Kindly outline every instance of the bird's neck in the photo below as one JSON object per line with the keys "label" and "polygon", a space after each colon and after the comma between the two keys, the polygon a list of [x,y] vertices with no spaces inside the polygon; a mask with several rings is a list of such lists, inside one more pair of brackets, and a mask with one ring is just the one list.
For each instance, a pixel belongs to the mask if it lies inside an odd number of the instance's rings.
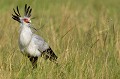
{"label": "bird's neck", "polygon": [[21,25],[20,31],[19,40],[21,44],[21,45],[26,46],[29,44],[32,38],[32,32],[29,26],[23,25],[22,27]]}

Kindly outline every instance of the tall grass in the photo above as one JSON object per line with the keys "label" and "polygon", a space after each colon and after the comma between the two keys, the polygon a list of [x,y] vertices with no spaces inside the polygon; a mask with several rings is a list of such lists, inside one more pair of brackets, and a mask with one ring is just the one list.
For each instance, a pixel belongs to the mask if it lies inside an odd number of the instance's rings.
{"label": "tall grass", "polygon": [[[5,0],[1,0],[0,3],[0,79],[120,79],[120,49],[119,51],[120,44],[119,40],[120,38],[119,36],[120,32],[119,13],[118,13],[120,9],[119,4],[120,0],[100,0],[102,1],[96,0],[42,0],[27,0],[21,1],[15,0],[11,1]],[[32,17],[37,17],[36,19],[32,20],[32,22],[35,28],[41,28],[36,33],[43,37],[49,44],[54,51],[58,56],[58,61],[59,65],[57,66],[53,63],[48,60],[48,61],[44,60],[43,58],[39,57],[38,64],[38,68],[32,71],[32,67],[30,62],[28,58],[22,55],[18,47],[18,41],[19,25],[16,21],[12,20],[11,15],[13,13],[12,9],[18,5],[19,5],[20,9],[20,11],[23,15],[23,10],[25,2],[26,3],[28,3],[33,8]]]}

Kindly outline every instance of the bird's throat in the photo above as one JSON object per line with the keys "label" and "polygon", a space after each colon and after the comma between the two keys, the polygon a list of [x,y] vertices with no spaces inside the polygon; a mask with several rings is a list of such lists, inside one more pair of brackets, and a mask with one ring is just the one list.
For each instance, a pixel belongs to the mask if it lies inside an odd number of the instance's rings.
{"label": "bird's throat", "polygon": [[28,46],[31,40],[32,36],[32,32],[30,28],[28,27],[22,27],[20,31],[20,33],[19,40],[22,46]]}

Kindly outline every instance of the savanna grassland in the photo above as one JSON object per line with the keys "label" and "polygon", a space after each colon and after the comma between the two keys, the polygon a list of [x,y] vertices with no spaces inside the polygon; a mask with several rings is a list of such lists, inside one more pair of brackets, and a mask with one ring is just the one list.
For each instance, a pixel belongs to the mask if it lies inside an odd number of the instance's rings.
{"label": "savanna grassland", "polygon": [[[120,79],[120,0],[0,0],[0,79]],[[58,56],[58,65],[56,65],[48,60],[47,61],[42,58],[39,58],[38,63],[38,68],[33,70],[32,71],[32,66],[28,58],[22,55],[19,49],[18,44],[19,27],[19,23],[13,20],[11,16],[13,12],[13,8],[14,8],[18,5],[22,16],[24,13],[24,6],[26,3],[32,7],[33,8],[32,13],[32,17],[37,17],[34,19],[32,19],[32,23],[35,28],[38,29],[36,33],[43,37],[49,44],[54,51]]]}

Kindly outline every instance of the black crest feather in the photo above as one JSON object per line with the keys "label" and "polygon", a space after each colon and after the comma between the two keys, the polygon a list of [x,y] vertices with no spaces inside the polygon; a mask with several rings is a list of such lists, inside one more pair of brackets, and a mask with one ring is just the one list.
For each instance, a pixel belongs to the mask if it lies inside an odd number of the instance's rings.
{"label": "black crest feather", "polygon": [[32,9],[29,5],[28,8],[26,3],[25,5],[25,11],[24,15],[27,17],[30,17],[31,15]]}
{"label": "black crest feather", "polygon": [[[21,22],[20,19],[21,16],[19,10],[18,5],[16,8],[16,11],[13,7],[14,14],[12,14],[12,18],[20,23]],[[28,17],[28,19],[31,15],[32,9],[29,5],[28,8],[26,3],[25,5],[24,16]]]}

